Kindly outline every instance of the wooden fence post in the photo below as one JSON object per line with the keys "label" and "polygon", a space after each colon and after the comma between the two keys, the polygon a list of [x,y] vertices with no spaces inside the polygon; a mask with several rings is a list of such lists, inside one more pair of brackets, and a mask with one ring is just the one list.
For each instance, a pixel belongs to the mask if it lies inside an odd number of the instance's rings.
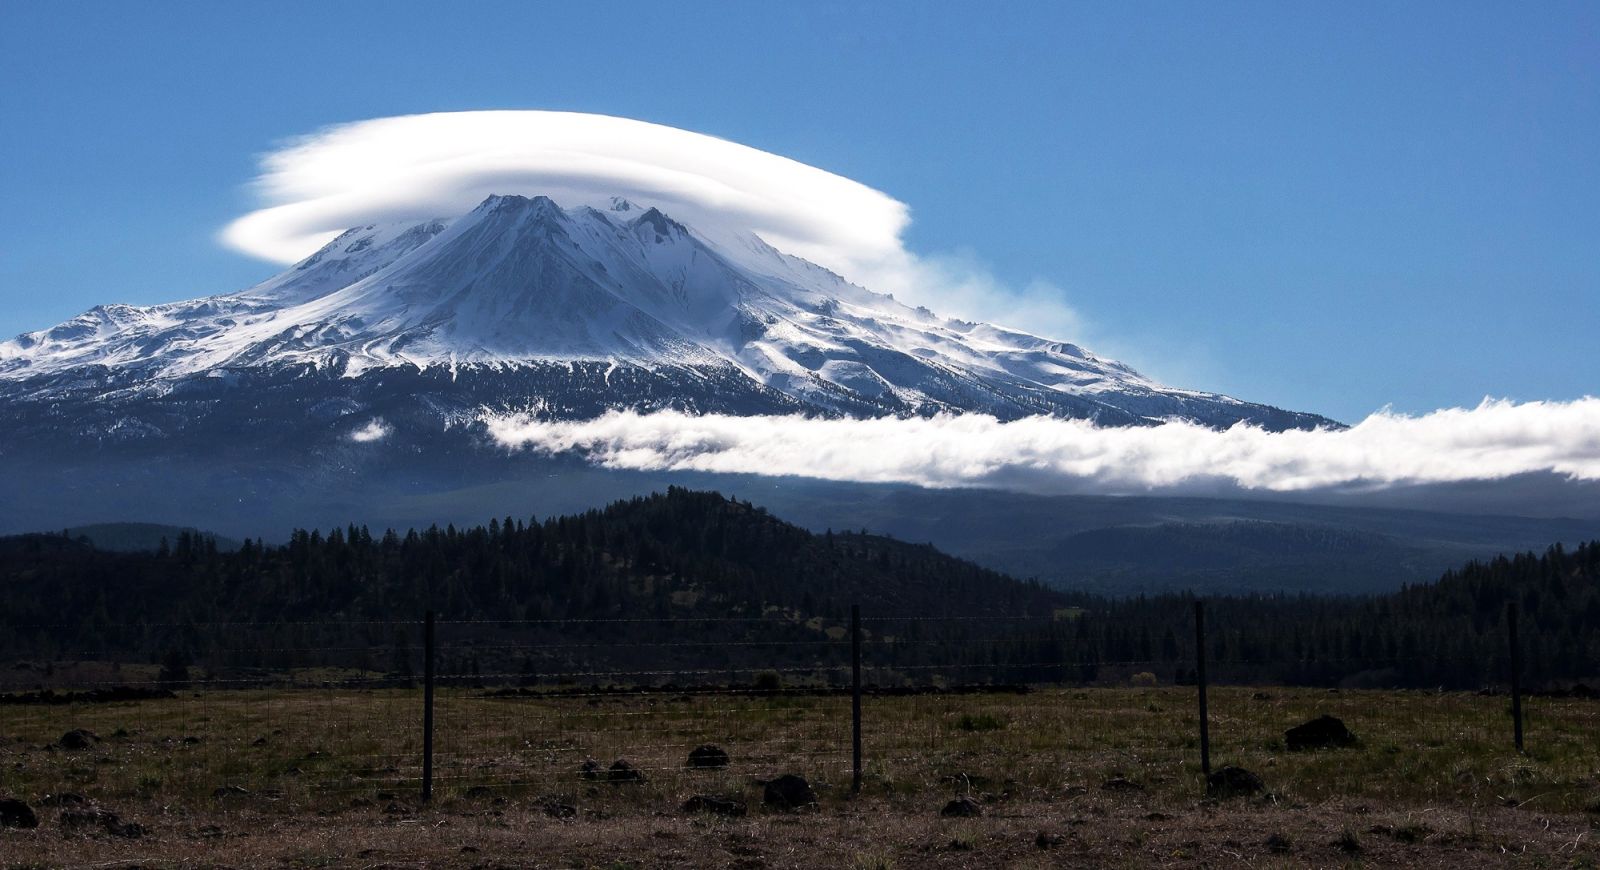
{"label": "wooden fence post", "polygon": [[1507,606],[1510,679],[1510,687],[1512,698],[1512,714],[1514,726],[1514,742],[1516,750],[1521,753],[1524,749],[1524,732],[1520,670],[1520,646],[1518,638],[1518,605],[1511,601]]}
{"label": "wooden fence post", "polygon": [[860,606],[853,603],[851,613],[852,654],[852,731],[853,765],[852,794],[859,794],[862,783],[862,735],[861,712],[862,706]]}
{"label": "wooden fence post", "polygon": [[1204,609],[1203,601],[1196,600],[1195,605],[1196,649],[1196,679],[1197,683],[1201,761],[1202,773],[1208,777],[1211,772],[1208,712],[1206,660],[1206,643]]}
{"label": "wooden fence post", "polygon": [[435,613],[430,609],[426,614],[424,644],[424,688],[423,745],[421,800],[425,803],[431,802],[433,787],[434,687],[435,673]]}

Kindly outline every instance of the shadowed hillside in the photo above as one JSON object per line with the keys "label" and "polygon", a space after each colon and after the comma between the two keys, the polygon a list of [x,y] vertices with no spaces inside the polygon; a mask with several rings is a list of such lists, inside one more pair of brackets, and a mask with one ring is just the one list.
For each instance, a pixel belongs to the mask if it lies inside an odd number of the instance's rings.
{"label": "shadowed hillside", "polygon": [[[815,662],[818,651],[801,643],[838,642],[853,604],[871,620],[916,618],[897,627],[873,626],[874,638],[899,640],[885,660],[897,666],[983,666],[985,679],[1020,681],[1098,680],[1105,665],[1137,666],[1169,680],[1189,679],[1193,668],[1193,598],[1182,594],[1112,599],[1021,582],[922,545],[859,532],[809,533],[743,501],[672,488],[582,514],[539,521],[508,518],[475,528],[373,533],[363,527],[293,533],[286,545],[268,546],[248,539],[234,552],[223,552],[211,538],[184,532],[158,552],[107,552],[78,539],[38,534],[0,540],[0,650],[14,656],[65,656],[76,650],[99,650],[119,659],[204,659],[238,647],[236,623],[252,623],[265,645],[285,624],[416,621],[430,608],[449,621],[513,622],[547,641],[583,639],[604,658],[607,644],[637,644],[656,631],[680,666],[703,666],[695,641],[751,641],[738,660],[757,667]],[[1433,583],[1371,597],[1241,596],[1210,598],[1213,673],[1224,681],[1472,687],[1500,681],[1505,673],[1505,605],[1522,605],[1526,672],[1535,683],[1592,678],[1600,657],[1600,543],[1469,564]],[[1196,530],[1189,546],[1160,554],[1175,563],[1207,558],[1206,536]],[[1278,540],[1276,546],[1338,545],[1334,538]],[[1135,534],[1104,552],[1150,545]],[[484,661],[483,668],[509,668],[516,663]],[[316,638],[296,637],[301,648],[312,649]]]}

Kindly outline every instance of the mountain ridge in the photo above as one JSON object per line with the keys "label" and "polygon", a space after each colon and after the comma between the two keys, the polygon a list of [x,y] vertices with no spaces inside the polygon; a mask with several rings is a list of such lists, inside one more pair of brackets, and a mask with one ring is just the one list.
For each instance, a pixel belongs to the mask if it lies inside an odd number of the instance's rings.
{"label": "mountain ridge", "polygon": [[[1245,422],[1275,430],[1339,425],[1325,418],[1162,385],[1072,344],[990,325],[943,318],[860,287],[817,265],[784,254],[751,233],[701,232],[626,199],[564,208],[547,197],[495,195],[462,217],[352,228],[286,272],[242,292],[153,306],[99,306],[59,326],[0,342],[0,402],[32,404],[91,400],[116,403],[126,432],[166,433],[145,406],[188,391],[217,392],[218,383],[246,388],[292,375],[302,388],[371,418],[351,381],[436,381],[430,372],[448,372],[451,389],[431,388],[431,426],[459,426],[483,409],[572,417],[625,408],[870,417],[984,412],[1006,420],[1039,414],[1092,419],[1107,425],[1146,425],[1177,417],[1219,427]],[[635,387],[613,388],[617,373]],[[600,401],[565,401],[576,394]]]}

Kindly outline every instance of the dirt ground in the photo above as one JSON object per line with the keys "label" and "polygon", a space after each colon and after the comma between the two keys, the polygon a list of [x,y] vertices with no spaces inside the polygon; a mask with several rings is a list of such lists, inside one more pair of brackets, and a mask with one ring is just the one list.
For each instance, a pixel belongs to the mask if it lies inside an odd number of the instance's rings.
{"label": "dirt ground", "polygon": [[671,811],[609,810],[599,805],[568,819],[552,818],[538,801],[454,800],[422,810],[400,801],[304,817],[247,811],[193,813],[157,808],[124,816],[148,828],[137,840],[96,833],[64,833],[55,812],[45,811],[36,830],[0,830],[0,864],[6,867],[420,867],[639,868],[672,867],[770,868],[1383,866],[1388,867],[1600,867],[1600,815],[1547,815],[1527,806],[1471,811],[1452,809],[1376,810],[1353,804],[1298,806],[1261,798],[1223,802],[1199,801],[1186,805],[1096,789],[1048,803],[990,802],[976,818],[941,818],[937,799],[914,808],[902,801],[866,798],[808,812],[766,812],[733,819]]}
{"label": "dirt ground", "polygon": [[[421,806],[414,692],[190,693],[177,700],[0,708],[0,795],[24,799],[39,815],[37,829],[0,828],[0,868],[43,867],[877,868],[972,867],[1600,867],[1600,706],[1591,701],[1532,704],[1526,753],[1508,745],[1504,699],[1465,694],[1224,688],[1212,698],[1213,761],[1259,772],[1267,793],[1224,800],[1207,799],[1199,770],[1190,691],[1172,688],[1043,690],[1024,696],[871,699],[863,792],[851,797],[847,699],[599,698],[501,700],[463,689],[441,695],[436,799]],[[1344,718],[1362,739],[1355,747],[1312,752],[1287,751],[1281,729],[1326,711]],[[785,772],[803,773],[817,789],[817,807],[793,813],[763,807],[761,780]],[[115,825],[62,823],[85,806],[55,806],[69,792],[141,829],[137,837],[118,836]],[[630,759],[645,781],[612,784],[579,776],[582,759]],[[737,819],[689,812],[681,805],[694,794],[731,795],[749,812]],[[725,746],[733,759],[725,770],[689,770],[684,755],[703,741]],[[982,809],[977,817],[943,818],[945,803],[965,794]],[[64,732],[79,727],[98,735],[77,751],[64,746]]]}

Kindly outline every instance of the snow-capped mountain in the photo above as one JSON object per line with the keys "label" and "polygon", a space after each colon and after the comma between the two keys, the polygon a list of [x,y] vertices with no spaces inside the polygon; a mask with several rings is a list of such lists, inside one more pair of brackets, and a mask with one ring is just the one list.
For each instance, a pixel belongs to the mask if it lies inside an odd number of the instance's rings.
{"label": "snow-capped mountain", "polygon": [[281,275],[241,292],[154,306],[102,305],[56,327],[0,342],[0,398],[39,435],[75,430],[100,442],[149,439],[202,428],[246,436],[265,427],[286,433],[300,422],[349,435],[379,416],[424,427],[461,429],[483,412],[526,411],[553,417],[585,417],[613,408],[867,416],[981,412],[1007,419],[1037,414],[1091,418],[1107,424],[1138,425],[1176,417],[1222,427],[1244,420],[1275,429],[1333,425],[1324,418],[1162,385],[1071,344],[985,324],[946,319],[852,284],[832,272],[774,249],[753,234],[696,231],[661,212],[622,200],[563,208],[546,197],[492,196],[464,217],[351,229]]}

